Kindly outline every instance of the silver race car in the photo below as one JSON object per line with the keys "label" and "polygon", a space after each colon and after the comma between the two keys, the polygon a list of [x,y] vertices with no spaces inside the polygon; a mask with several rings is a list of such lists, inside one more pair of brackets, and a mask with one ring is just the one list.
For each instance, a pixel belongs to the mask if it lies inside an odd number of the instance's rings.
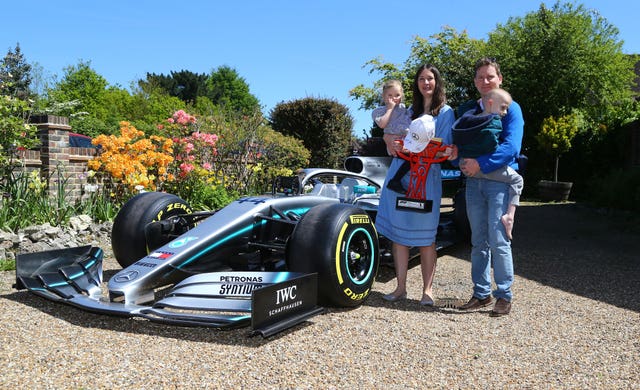
{"label": "silver race car", "polygon": [[[345,160],[345,170],[311,168],[300,171],[297,176],[277,178],[269,195],[240,198],[220,210],[196,212],[183,200],[172,194],[157,192],[141,193],[129,200],[115,217],[111,238],[114,257],[122,267],[104,286],[102,266],[103,249],[90,246],[18,255],[16,261],[16,289],[24,289],[50,300],[75,306],[91,312],[128,317],[140,317],[167,324],[228,328],[251,325],[252,333],[267,337],[323,312],[325,307],[354,307],[363,303],[370,294],[380,263],[392,263],[390,243],[377,233],[374,225],[381,187],[388,168],[390,158],[352,156]],[[466,220],[463,203],[457,195],[454,199],[453,211],[442,213],[437,242],[439,248],[456,243]],[[459,181],[459,172],[442,170],[444,180]]]}

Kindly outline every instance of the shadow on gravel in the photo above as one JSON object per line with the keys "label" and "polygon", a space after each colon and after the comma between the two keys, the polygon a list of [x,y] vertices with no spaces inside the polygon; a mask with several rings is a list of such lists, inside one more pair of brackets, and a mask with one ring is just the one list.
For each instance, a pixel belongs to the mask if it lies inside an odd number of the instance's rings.
{"label": "shadow on gravel", "polygon": [[313,325],[312,320],[302,323],[265,339],[260,336],[250,337],[251,327],[243,327],[225,330],[202,327],[187,327],[155,323],[147,319],[122,317],[94,313],[86,311],[64,304],[53,302],[40,297],[25,290],[20,290],[0,297],[9,300],[31,307],[46,314],[74,325],[84,328],[92,328],[110,331],[192,341],[250,347],[258,347]]}
{"label": "shadow on gravel", "polygon": [[[610,213],[573,203],[548,203],[544,204],[524,204],[517,208],[514,232],[513,250],[515,271],[517,275],[550,287],[634,311],[640,313],[640,217],[622,213]],[[459,244],[439,252],[439,256],[448,255],[470,262],[470,245]],[[392,267],[381,267],[377,281],[387,282],[396,277]],[[393,305],[397,307],[416,310],[420,308],[417,302],[408,301],[407,305]],[[419,259],[413,258],[409,267],[419,267]],[[387,305],[382,300],[374,299],[373,302]],[[469,290],[472,283],[469,276]]]}
{"label": "shadow on gravel", "polygon": [[[640,228],[637,224],[640,218],[633,219],[623,215],[608,215],[593,209],[570,203],[523,205],[518,208],[514,233],[513,250],[516,275],[544,285],[634,311],[640,312]],[[257,347],[313,325],[313,319],[266,339],[259,336],[249,338],[250,328],[222,330],[173,326],[154,323],[144,319],[121,318],[91,313],[66,305],[54,303],[23,290],[4,295],[2,297],[37,309],[47,314],[81,327],[194,341]],[[450,302],[441,307],[432,309],[421,307],[416,299],[392,304],[396,308],[403,310],[432,310],[456,314],[467,314],[451,308],[465,302]],[[466,244],[458,244],[440,252],[469,262],[470,248]],[[385,282],[395,278],[393,268],[383,265],[376,280]],[[380,293],[374,292],[365,305],[387,307],[388,303],[383,301]],[[419,266],[419,259],[412,259],[410,267]],[[348,309],[330,309],[328,313],[348,311]]]}
{"label": "shadow on gravel", "polygon": [[595,209],[572,203],[549,203],[551,204],[525,205],[518,207],[514,232],[513,250],[515,271],[517,275],[557,289],[624,308],[640,312],[640,236],[639,217],[628,214],[607,214]]}
{"label": "shadow on gravel", "polygon": [[[437,292],[437,295],[445,295],[436,297],[435,307],[429,307],[421,306],[418,298],[408,298],[398,302],[388,302],[383,299],[383,293],[374,290],[364,304],[368,306],[386,308],[392,308],[396,310],[415,311],[427,311],[445,312],[449,314],[468,314],[473,312],[463,312],[456,308],[465,303],[471,291],[471,280],[464,277],[460,280],[442,280],[440,276],[436,273],[434,284],[434,288]],[[438,251],[438,257],[449,256],[468,261],[470,250],[470,246],[466,243],[459,243],[452,246],[442,249]],[[376,279],[376,283],[386,283],[395,280],[395,273],[392,263],[380,265]],[[415,267],[420,268],[420,260],[418,255],[412,257],[409,263],[409,270]],[[491,306],[484,310],[480,310],[480,312],[490,312]],[[412,292],[414,296],[420,292],[415,291],[415,285]],[[390,288],[395,287],[395,281]],[[465,298],[458,298],[461,296]]]}

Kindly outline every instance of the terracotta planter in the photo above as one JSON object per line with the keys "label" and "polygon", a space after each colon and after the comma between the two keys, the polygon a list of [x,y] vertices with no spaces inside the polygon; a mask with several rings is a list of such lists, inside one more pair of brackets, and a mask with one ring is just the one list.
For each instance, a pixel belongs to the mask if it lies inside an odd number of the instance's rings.
{"label": "terracotta planter", "polygon": [[538,190],[540,198],[544,201],[567,201],[572,187],[572,182],[558,182],[542,180],[538,184]]}

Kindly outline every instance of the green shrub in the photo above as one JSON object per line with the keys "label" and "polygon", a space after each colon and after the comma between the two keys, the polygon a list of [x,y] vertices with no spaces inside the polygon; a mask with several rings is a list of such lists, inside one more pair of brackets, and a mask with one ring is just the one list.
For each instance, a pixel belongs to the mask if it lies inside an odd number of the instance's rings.
{"label": "green shrub", "polygon": [[[60,171],[51,172],[52,177],[43,180],[35,170],[30,173],[21,172],[5,174],[0,183],[0,188],[2,195],[0,202],[0,229],[8,229],[13,231],[30,225],[48,223],[55,226],[65,224],[76,212],[75,205],[67,200],[65,190],[66,180]],[[51,194],[47,188],[45,183],[55,181],[51,178],[55,178],[58,186],[55,194]]]}
{"label": "green shrub", "polygon": [[15,260],[10,260],[0,259],[0,271],[11,271],[15,270]]}
{"label": "green shrub", "polygon": [[91,216],[93,220],[99,222],[112,221],[115,217],[119,209],[117,205],[114,201],[104,189],[102,186],[103,190],[92,192],[89,196],[78,202],[78,206],[77,209],[79,213]]}
{"label": "green shrub", "polygon": [[28,149],[37,144],[38,140],[36,127],[25,122],[29,108],[28,103],[12,97],[1,94],[6,86],[0,82],[0,169],[3,175],[12,170],[12,164],[16,157],[15,151],[22,149]]}
{"label": "green shrub", "polygon": [[232,202],[238,195],[228,191],[210,174],[201,170],[203,173],[192,175],[185,180],[178,182],[165,183],[164,191],[176,195],[183,199],[195,210],[216,210],[221,208]]}
{"label": "green shrub", "polygon": [[310,164],[314,167],[339,168],[343,165],[344,158],[350,153],[351,132],[353,127],[353,119],[347,107],[333,99],[307,98],[280,103],[270,112],[270,124],[273,129],[286,135],[294,137],[302,141],[307,149],[311,151]]}
{"label": "green shrub", "polygon": [[542,124],[542,128],[535,138],[543,152],[553,157],[555,162],[554,169],[554,174],[553,181],[558,182],[558,172],[560,156],[570,150],[572,146],[571,142],[578,133],[582,122],[580,114],[575,113],[557,117],[551,116],[544,119]]}

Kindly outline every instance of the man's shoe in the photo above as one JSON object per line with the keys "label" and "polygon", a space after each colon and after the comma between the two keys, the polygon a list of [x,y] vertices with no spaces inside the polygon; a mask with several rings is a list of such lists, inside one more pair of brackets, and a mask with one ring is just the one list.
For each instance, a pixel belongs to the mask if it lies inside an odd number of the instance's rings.
{"label": "man's shoe", "polygon": [[474,296],[465,304],[458,307],[459,310],[472,310],[477,309],[488,306],[492,303],[492,298],[491,296],[485,297],[487,298],[481,299],[477,298]]}
{"label": "man's shoe", "polygon": [[420,305],[429,307],[433,307],[435,303],[434,302],[432,298],[428,295],[427,294],[423,294],[423,296],[420,302]]}
{"label": "man's shoe", "polygon": [[490,316],[494,317],[498,317],[507,315],[510,313],[511,307],[511,302],[507,301],[507,300],[502,298],[498,298],[494,307],[490,314]]}

